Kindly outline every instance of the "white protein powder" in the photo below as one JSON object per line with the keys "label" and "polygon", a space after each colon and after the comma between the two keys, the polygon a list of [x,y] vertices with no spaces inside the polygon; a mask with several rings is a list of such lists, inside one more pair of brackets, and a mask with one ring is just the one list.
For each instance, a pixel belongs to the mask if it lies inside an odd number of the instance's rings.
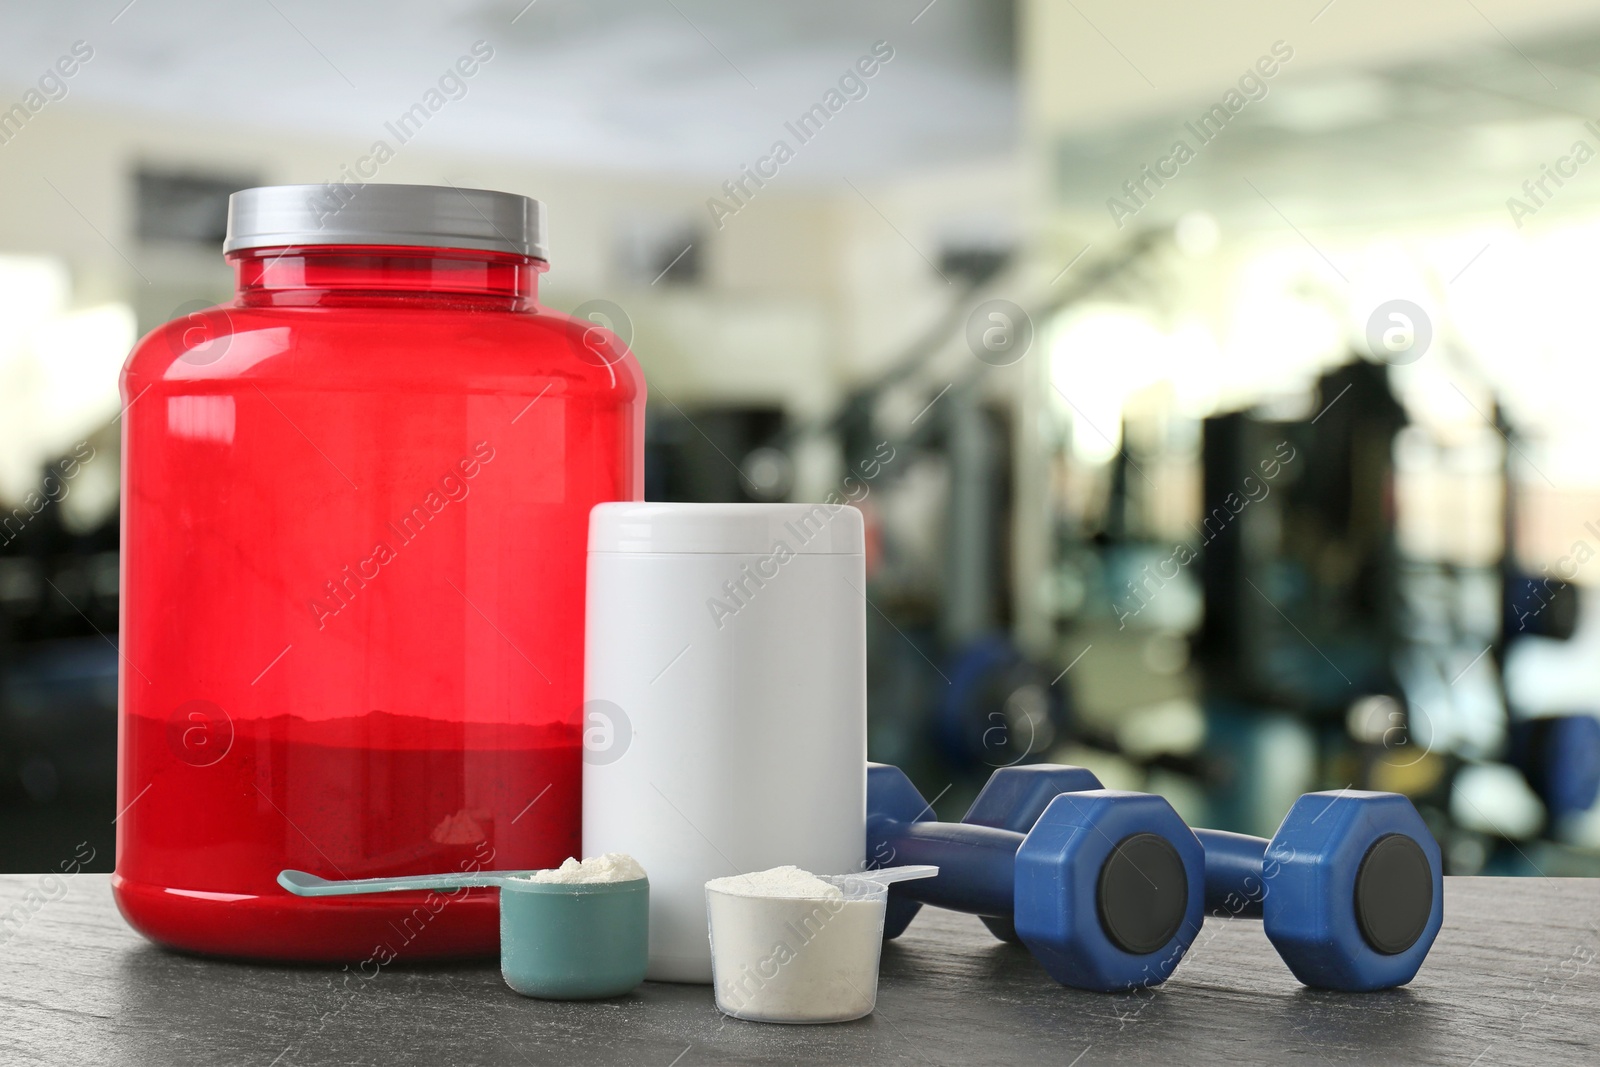
{"label": "white protein powder", "polygon": [[706,884],[716,999],[720,1011],[741,1019],[791,1023],[843,1021],[863,1017],[874,1009],[886,899],[880,892],[875,899],[858,897],[795,867],[780,867],[767,871],[712,880]]}
{"label": "white protein powder", "polygon": [[795,898],[805,897],[842,898],[843,894],[838,887],[800,868],[791,865],[777,867],[763,871],[714,879],[705,884],[708,890],[740,896]]}
{"label": "white protein powder", "polygon": [[621,882],[646,878],[645,869],[631,855],[614,852],[581,860],[569,857],[559,868],[537,871],[519,880],[547,884],[592,884]]}

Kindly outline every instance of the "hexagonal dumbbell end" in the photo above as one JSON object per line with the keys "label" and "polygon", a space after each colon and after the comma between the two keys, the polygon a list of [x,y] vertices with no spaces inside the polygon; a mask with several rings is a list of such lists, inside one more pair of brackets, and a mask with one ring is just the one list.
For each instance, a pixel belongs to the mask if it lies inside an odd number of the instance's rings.
{"label": "hexagonal dumbbell end", "polygon": [[1205,854],[1197,838],[1162,797],[1104,789],[1058,795],[1050,801],[1015,856],[1014,922],[1019,937],[1057,982],[1078,988],[1113,991],[1157,984],[1168,978],[1203,923]]}
{"label": "hexagonal dumbbell end", "polygon": [[[935,816],[931,807],[904,773],[895,766],[868,763],[866,863],[872,867],[888,867],[903,862],[898,856],[893,842],[881,831],[885,828],[933,821]],[[892,940],[903,932],[921,908],[921,903],[900,892],[890,892],[883,936]]]}
{"label": "hexagonal dumbbell end", "polygon": [[1002,767],[993,773],[961,821],[968,824],[983,825],[1025,833],[1030,830],[1055,797],[1063,793],[1102,789],[1103,785],[1091,771],[1082,767],[1048,764]]}
{"label": "hexagonal dumbbell end", "polygon": [[1376,990],[1405,984],[1415,976],[1443,924],[1442,861],[1440,849],[1410,801],[1399,794],[1346,791],[1308,794],[1300,798],[1283,821],[1268,850],[1263,911],[1265,931],[1293,973],[1306,985],[1345,990]]}
{"label": "hexagonal dumbbell end", "polygon": [[[1086,768],[1051,764],[1036,764],[1000,768],[993,773],[961,821],[967,824],[989,826],[1026,834],[1055,797],[1059,794],[1104,788],[1097,777]],[[1012,943],[1020,943],[1010,916],[981,916],[983,923],[997,938]]]}
{"label": "hexagonal dumbbell end", "polygon": [[1214,914],[1262,917],[1268,938],[1297,978],[1308,986],[1349,991],[1369,991],[1404,985],[1416,975],[1442,924],[1442,860],[1440,850],[1410,800],[1397,794],[1343,790],[1302,795],[1285,818],[1271,841],[1214,831],[1195,831],[1205,847],[1207,908]]}

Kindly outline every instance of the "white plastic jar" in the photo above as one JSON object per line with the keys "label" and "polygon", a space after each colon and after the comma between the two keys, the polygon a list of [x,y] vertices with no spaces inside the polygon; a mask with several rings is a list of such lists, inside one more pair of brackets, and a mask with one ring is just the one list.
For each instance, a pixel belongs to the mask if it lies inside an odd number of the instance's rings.
{"label": "white plastic jar", "polygon": [[617,503],[596,506],[590,522],[585,658],[584,853],[628,852],[651,872],[650,979],[708,983],[713,979],[704,908],[707,880],[790,864],[824,875],[860,871],[864,854],[866,729],[864,536],[861,512],[845,505]]}

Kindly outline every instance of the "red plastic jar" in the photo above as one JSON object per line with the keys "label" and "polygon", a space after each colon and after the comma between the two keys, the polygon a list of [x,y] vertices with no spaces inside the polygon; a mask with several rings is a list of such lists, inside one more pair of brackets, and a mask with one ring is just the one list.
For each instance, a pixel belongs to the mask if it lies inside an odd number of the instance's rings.
{"label": "red plastic jar", "polygon": [[140,341],[124,367],[119,807],[114,895],[126,920],[151,940],[184,950],[243,957],[362,963],[495,953],[499,937],[493,891],[311,899],[290,896],[274,880],[287,867],[335,878],[553,866],[580,852],[584,564],[588,510],[598,502],[641,498],[644,382],[632,355],[611,331],[536,306],[536,278],[546,268],[541,205],[520,196],[450,188],[374,186],[251,189],[232,198],[227,253],[239,280],[234,301],[172,321]]}

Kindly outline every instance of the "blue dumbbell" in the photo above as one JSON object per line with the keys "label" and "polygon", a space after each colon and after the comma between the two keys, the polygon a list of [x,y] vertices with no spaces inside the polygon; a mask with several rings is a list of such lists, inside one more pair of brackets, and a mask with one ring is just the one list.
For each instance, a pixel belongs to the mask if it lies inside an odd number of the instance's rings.
{"label": "blue dumbbell", "polygon": [[1307,986],[1348,991],[1369,991],[1403,985],[1416,975],[1442,924],[1442,874],[1440,849],[1409,800],[1397,794],[1343,790],[1306,794],[1295,803],[1271,841],[1222,831],[1195,830],[1205,852],[1205,902],[1208,915],[1262,918],[1266,935],[1295,976]]}
{"label": "blue dumbbell", "polygon": [[874,865],[933,864],[941,868],[938,876],[892,886],[884,936],[898,937],[923,903],[981,915],[1003,936],[1013,931],[1056,981],[1076,988],[1110,991],[1153,985],[1167,979],[1203,922],[1204,852],[1193,834],[1162,797],[1106,790],[1084,769],[1044,765],[1004,768],[994,774],[962,823],[934,822],[930,806],[898,768],[871,763],[868,774],[867,856]]}

